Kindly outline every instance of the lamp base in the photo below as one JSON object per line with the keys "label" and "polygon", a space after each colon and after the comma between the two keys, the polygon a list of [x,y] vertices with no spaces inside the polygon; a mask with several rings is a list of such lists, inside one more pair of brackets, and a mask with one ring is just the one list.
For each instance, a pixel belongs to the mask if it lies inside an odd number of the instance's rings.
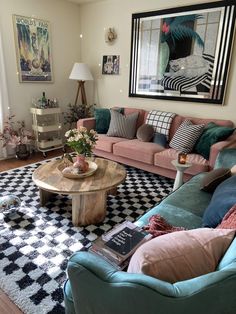
{"label": "lamp base", "polygon": [[81,98],[82,104],[86,106],[87,105],[87,101],[86,96],[85,89],[84,85],[85,81],[78,81],[78,87],[76,96],[75,101],[75,107],[76,105],[78,100],[80,89],[81,91]]}

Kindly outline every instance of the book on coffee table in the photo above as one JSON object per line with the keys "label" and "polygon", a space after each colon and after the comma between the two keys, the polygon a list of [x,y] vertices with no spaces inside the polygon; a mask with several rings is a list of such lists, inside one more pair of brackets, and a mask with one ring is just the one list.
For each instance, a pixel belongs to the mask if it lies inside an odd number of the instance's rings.
{"label": "book on coffee table", "polygon": [[114,266],[120,270],[125,268],[128,264],[131,257],[137,248],[142,244],[153,237],[148,233],[137,226],[131,222],[125,220],[125,222],[117,226],[110,231],[104,234],[104,235],[93,242],[89,250],[94,253],[100,255]]}

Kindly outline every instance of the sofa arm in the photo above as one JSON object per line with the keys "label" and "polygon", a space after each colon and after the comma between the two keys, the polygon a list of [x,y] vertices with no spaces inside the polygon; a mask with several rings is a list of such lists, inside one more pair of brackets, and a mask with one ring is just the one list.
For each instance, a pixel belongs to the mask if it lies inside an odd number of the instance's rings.
{"label": "sofa arm", "polygon": [[[233,314],[236,309],[235,289],[236,287],[236,263],[232,263],[228,269],[211,273],[192,279],[172,284],[141,274],[134,274],[118,271],[112,266],[101,258],[88,252],[78,252],[71,257],[68,263],[68,270],[69,282],[65,283],[71,287],[75,313],[92,314],[118,314],[122,313],[127,314],[141,314],[145,313],[154,314],[165,314],[184,313],[194,304],[191,313],[196,314],[202,312],[207,308],[209,314],[223,313],[223,309],[228,313]],[[224,304],[223,300],[222,295],[224,295]]]}
{"label": "sofa arm", "polygon": [[96,123],[95,118],[91,117],[93,118],[89,118],[79,119],[77,122],[77,127],[78,127],[82,126],[87,128],[88,130],[95,129]]}
{"label": "sofa arm", "polygon": [[211,169],[215,168],[214,167],[217,156],[219,153],[221,151],[226,148],[236,148],[236,133],[234,133],[224,141],[221,141],[216,143],[211,146],[209,160],[209,164]]}

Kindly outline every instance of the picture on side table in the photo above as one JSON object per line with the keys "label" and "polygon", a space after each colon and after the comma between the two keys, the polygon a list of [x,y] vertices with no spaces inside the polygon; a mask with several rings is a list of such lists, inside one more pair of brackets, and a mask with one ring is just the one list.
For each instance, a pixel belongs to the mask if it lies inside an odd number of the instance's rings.
{"label": "picture on side table", "polygon": [[119,74],[120,58],[120,56],[118,55],[105,55],[103,56],[102,69],[102,74],[117,75]]}
{"label": "picture on side table", "polygon": [[21,82],[52,82],[53,80],[52,70],[51,49],[50,38],[51,40],[50,26],[48,21],[25,16],[13,15],[13,22],[15,37],[16,53],[18,70],[19,80]]}
{"label": "picture on side table", "polygon": [[158,98],[171,100],[203,102],[208,103],[223,104],[232,50],[235,25],[235,16],[236,8],[235,1],[230,0],[226,1],[220,1],[156,11],[132,14],[131,60],[129,97]]}

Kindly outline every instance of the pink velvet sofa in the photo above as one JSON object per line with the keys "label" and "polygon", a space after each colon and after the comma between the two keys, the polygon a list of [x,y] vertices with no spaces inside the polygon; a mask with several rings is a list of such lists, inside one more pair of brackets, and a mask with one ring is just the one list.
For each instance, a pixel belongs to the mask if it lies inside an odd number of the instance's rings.
{"label": "pink velvet sofa", "polygon": [[[164,148],[155,143],[149,142],[142,142],[137,139],[128,140],[128,139],[116,137],[109,137],[104,134],[99,134],[97,143],[94,152],[95,155],[109,159],[131,166],[171,178],[175,178],[176,171],[171,162],[172,160],[177,159],[178,153],[175,149],[169,148]],[[187,180],[197,173],[209,171],[213,168],[217,154],[220,150],[229,145],[232,141],[236,140],[236,134],[232,134],[226,141],[219,142],[211,146],[209,161],[200,155],[195,153],[188,154],[188,161],[193,165],[184,173],[184,179]],[[210,122],[214,122],[221,126],[233,127],[233,122],[229,120],[203,119],[199,118],[176,115],[172,123],[170,131],[170,139],[172,138],[175,132],[184,119],[188,118],[195,124],[206,124]],[[137,123],[137,128],[145,123],[148,112],[141,109],[125,108],[124,111],[125,116],[134,112],[139,112],[139,115]],[[85,119],[81,119],[77,122],[77,126],[84,126],[88,129],[95,128],[95,118],[87,118]]]}

